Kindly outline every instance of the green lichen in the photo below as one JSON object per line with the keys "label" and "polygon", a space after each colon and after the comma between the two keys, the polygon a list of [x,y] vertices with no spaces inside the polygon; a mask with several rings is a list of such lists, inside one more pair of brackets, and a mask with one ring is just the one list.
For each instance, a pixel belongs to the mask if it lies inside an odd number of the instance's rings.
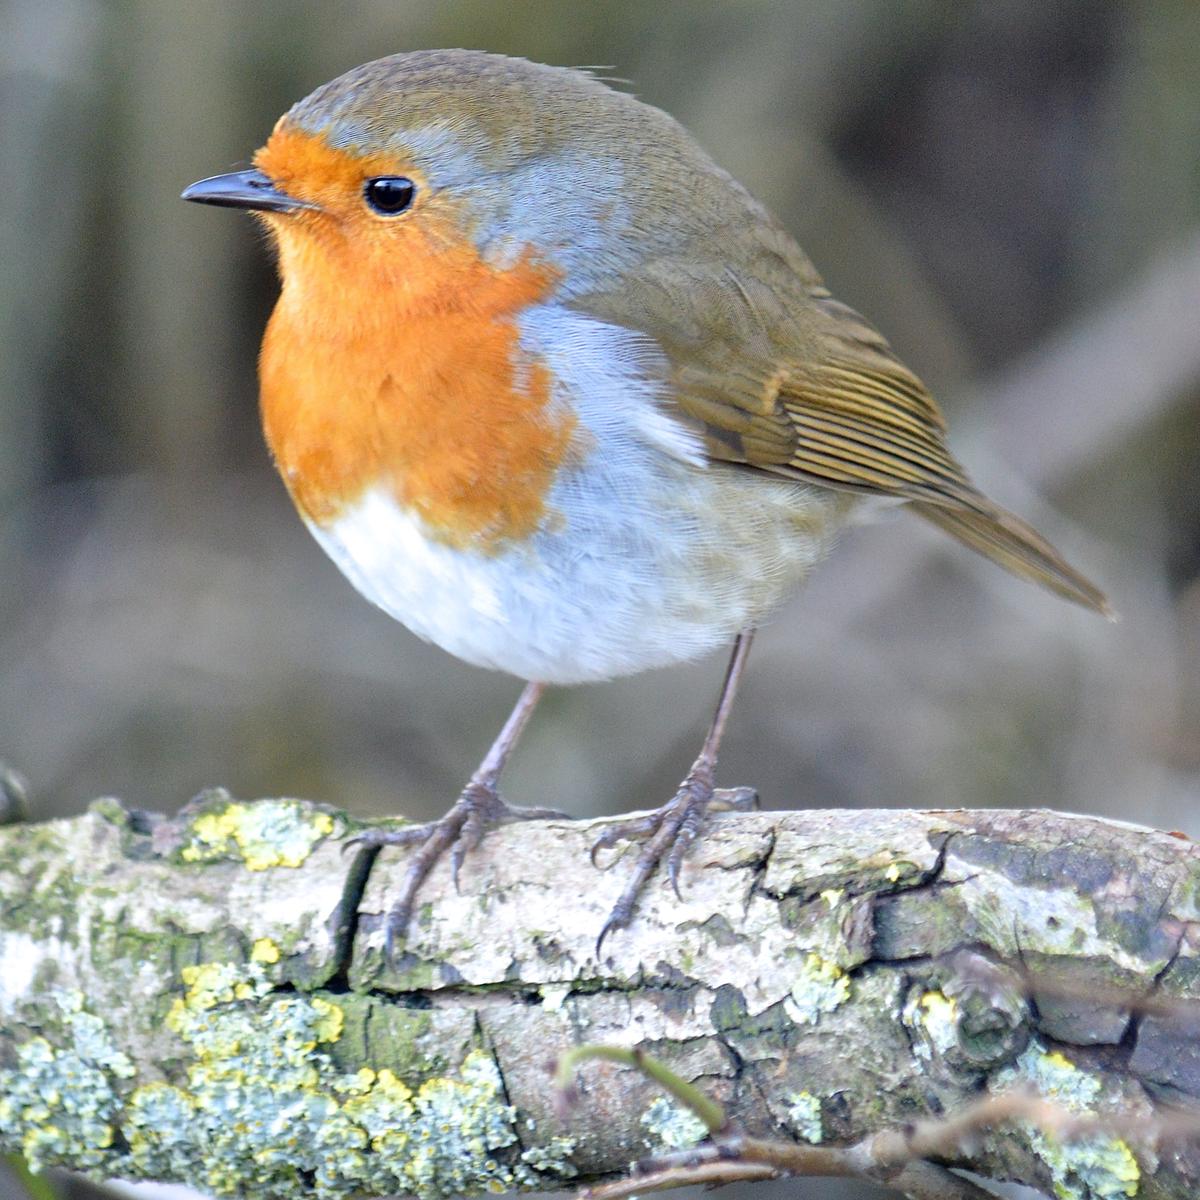
{"label": "green lichen", "polygon": [[67,821],[53,821],[40,824],[0,827],[0,893],[3,897],[6,921],[10,929],[18,930],[33,943],[65,938],[74,941],[78,923],[81,897],[86,887],[75,872],[63,866],[71,861],[70,845],[63,831],[70,826]]}
{"label": "green lichen", "polygon": [[814,953],[809,953],[792,983],[789,994],[783,1001],[784,1012],[797,1024],[817,1024],[823,1015],[836,1010],[849,998],[851,991],[851,980],[837,964]]}
{"label": "green lichen", "polygon": [[647,1144],[654,1150],[673,1150],[689,1148],[699,1143],[707,1134],[707,1127],[691,1110],[665,1097],[657,1097],[641,1117],[641,1123],[650,1134]]}
{"label": "green lichen", "polygon": [[[1050,1170],[1055,1194],[1061,1200],[1117,1200],[1138,1195],[1141,1175],[1137,1160],[1128,1144],[1122,1139],[1089,1134],[1064,1141],[1043,1132],[1031,1123],[1023,1123],[1031,1146]],[[1032,1084],[1043,1097],[1073,1112],[1087,1113],[1101,1097],[1103,1085],[1099,1077],[1078,1067],[1061,1053],[1048,1051],[1039,1043],[1031,1043],[1013,1066],[998,1075],[996,1083],[1000,1087]]]}
{"label": "green lichen", "polygon": [[788,1107],[786,1111],[787,1125],[800,1137],[811,1144],[820,1144],[824,1137],[820,1099],[807,1091],[798,1091],[788,1098]]}
{"label": "green lichen", "polygon": [[101,1019],[84,1011],[82,993],[64,990],[53,996],[62,1018],[64,1048],[56,1049],[45,1037],[34,1037],[17,1047],[15,1069],[0,1070],[0,1149],[21,1152],[34,1172],[66,1160],[81,1169],[96,1168],[110,1159],[115,1137],[115,1121],[120,1109],[119,1080],[131,1078],[135,1071],[129,1059],[117,1048]]}
{"label": "green lichen", "polygon": [[329,1049],[341,1036],[345,1017],[340,1005],[320,997],[269,994],[272,987],[262,967],[210,964],[185,971],[188,992],[171,1011],[167,1022],[196,1054],[184,1089],[155,1084],[138,1090],[130,1101],[126,1132],[138,1176],[181,1179],[221,1197],[255,1192],[283,1196],[304,1194],[304,1176],[311,1176],[316,1197],[333,1198],[360,1192],[437,1197],[534,1185],[532,1170],[493,1155],[517,1142],[514,1110],[504,1102],[500,1077],[492,1059],[478,1050],[470,1052],[454,1077],[436,1076],[412,1088],[388,1069],[340,1073],[333,1069]]}
{"label": "green lichen", "polygon": [[264,870],[276,867],[298,867],[304,863],[317,843],[334,832],[336,823],[329,813],[314,810],[297,800],[269,800],[248,804],[233,801],[202,811],[192,819],[179,853],[181,860],[187,862],[208,862],[231,859],[242,862],[251,870]]}
{"label": "green lichen", "polygon": [[200,964],[181,972],[185,988],[165,1020],[191,1054],[180,1080],[146,1083],[123,1096],[120,1084],[135,1074],[129,1060],[116,1049],[100,1021],[83,1012],[81,997],[60,1002],[72,1048],[57,1051],[45,1037],[34,1037],[17,1048],[17,1067],[1,1078],[0,1148],[21,1151],[35,1168],[61,1163],[99,1176],[181,1181],[216,1197],[268,1195],[275,1200],[337,1200],[354,1195],[410,1194],[429,1199],[546,1186],[572,1172],[569,1140],[553,1137],[518,1154],[517,1112],[505,1102],[502,1081],[492,1057],[478,1049],[469,1050],[456,1071],[404,1080],[392,1069],[339,1070],[332,1055],[346,1028],[345,1012],[338,998],[278,991],[268,972],[277,948],[265,939],[255,945],[254,962]]}
{"label": "green lichen", "polygon": [[440,1041],[430,1011],[404,1007],[381,998],[360,993],[339,994],[336,1001],[346,1016],[342,1038],[326,1048],[336,1069],[344,1071],[354,1071],[365,1062],[390,1064],[409,1078],[421,1079],[444,1073],[459,1061],[469,1045]]}

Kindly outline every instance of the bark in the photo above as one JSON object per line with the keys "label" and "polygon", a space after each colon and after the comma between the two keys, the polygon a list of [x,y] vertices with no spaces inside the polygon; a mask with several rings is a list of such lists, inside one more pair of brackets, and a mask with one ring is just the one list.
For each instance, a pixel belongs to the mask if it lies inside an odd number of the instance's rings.
{"label": "bark", "polygon": [[582,1042],[640,1047],[718,1100],[745,1135],[822,1146],[846,1144],[877,1130],[962,1111],[982,1098],[1024,1084],[1069,1114],[1098,1114],[1103,1124],[1077,1137],[1020,1122],[963,1139],[941,1161],[1075,1198],[1196,1196],[1200,1149],[1176,1111],[1200,1097],[1200,1023],[1197,1019],[1200,852],[1186,839],[1101,820],[1043,812],[808,811],[714,816],[683,871],[681,900],[656,878],[629,929],[594,944],[630,864],[594,869],[587,852],[601,822],[537,822],[494,829],[468,858],[457,893],[443,863],[425,885],[406,945],[390,964],[383,953],[383,916],[410,852],[346,847],[359,825],[340,811],[296,801],[236,802],[219,791],[202,797],[172,822],[101,800],[78,819],[0,829],[0,1147],[97,1176],[180,1180],[210,1193],[288,1198],[411,1193],[438,1197],[517,1187],[552,1189],[614,1177],[641,1155],[688,1145],[701,1131],[642,1074],[606,1062],[582,1065],[573,1104],[565,1109],[550,1082],[558,1053]]}

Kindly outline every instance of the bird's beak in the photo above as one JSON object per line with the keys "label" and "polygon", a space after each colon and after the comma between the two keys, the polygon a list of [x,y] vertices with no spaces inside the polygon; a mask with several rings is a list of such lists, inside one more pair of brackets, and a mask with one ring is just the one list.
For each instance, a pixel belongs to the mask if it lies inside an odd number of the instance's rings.
{"label": "bird's beak", "polygon": [[207,204],[261,211],[284,212],[318,208],[314,204],[288,195],[278,190],[270,178],[256,168],[206,178],[190,185],[181,194],[181,199]]}

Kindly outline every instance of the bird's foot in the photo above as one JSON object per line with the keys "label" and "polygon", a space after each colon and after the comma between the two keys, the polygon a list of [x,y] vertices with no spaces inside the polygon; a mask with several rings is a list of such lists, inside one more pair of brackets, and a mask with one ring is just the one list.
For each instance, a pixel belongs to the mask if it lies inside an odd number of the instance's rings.
{"label": "bird's foot", "polygon": [[638,898],[651,874],[660,863],[665,862],[669,880],[676,896],[680,897],[678,878],[680,867],[689,849],[699,834],[705,814],[710,810],[748,810],[757,807],[757,792],[752,788],[716,789],[713,784],[713,765],[701,759],[693,767],[673,798],[664,805],[646,816],[619,821],[607,826],[592,845],[591,858],[595,866],[597,854],[623,840],[636,840],[644,843],[625,889],[614,906],[597,940],[596,949],[598,956],[605,939],[610,933],[629,924]]}
{"label": "bird's foot", "polygon": [[400,891],[387,915],[385,953],[391,960],[395,947],[404,940],[418,890],[442,855],[449,849],[451,872],[456,891],[459,885],[459,873],[466,854],[477,846],[490,826],[529,820],[568,819],[568,814],[549,808],[521,808],[508,805],[501,797],[494,782],[473,780],[466,787],[450,810],[438,821],[405,827],[369,829],[346,841],[348,845],[376,848],[387,845],[418,846],[405,872]]}

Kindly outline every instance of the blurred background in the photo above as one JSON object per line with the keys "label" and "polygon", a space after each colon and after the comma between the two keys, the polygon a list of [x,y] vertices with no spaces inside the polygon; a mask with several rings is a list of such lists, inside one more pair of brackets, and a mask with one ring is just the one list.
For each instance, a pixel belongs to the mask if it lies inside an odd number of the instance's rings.
{"label": "blurred background", "polygon": [[[1200,833],[1200,42],[1196,0],[959,0],[605,0],[584,5],[538,0],[351,0],[335,5],[267,0],[2,0],[0,29],[0,758],[29,778],[35,816],[75,813],[97,794],[165,810],[218,783],[245,797],[298,794],[366,813],[437,814],[454,798],[503,720],[520,685],[466,666],[416,639],[358,597],[303,530],[270,466],[256,421],[255,354],[277,285],[265,247],[249,218],[179,202],[186,183],[244,165],[283,110],[318,84],[359,62],[401,49],[464,45],[567,65],[601,65],[644,99],[671,111],[795,232],[838,296],[871,317],[944,404],[958,454],[989,493],[1030,519],[1109,591],[1124,620],[1115,627],[1011,578],[904,514],[848,533],[833,558],[760,637],[722,759],[722,782],[757,784],[765,806],[1052,806]],[[550,695],[505,779],[508,798],[585,815],[657,804],[670,795],[700,745],[723,660]]]}

